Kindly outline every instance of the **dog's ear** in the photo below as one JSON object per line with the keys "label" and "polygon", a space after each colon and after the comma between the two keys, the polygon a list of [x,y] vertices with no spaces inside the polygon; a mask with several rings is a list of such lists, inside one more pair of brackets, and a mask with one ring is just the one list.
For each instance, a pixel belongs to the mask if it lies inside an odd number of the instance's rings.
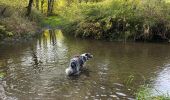
{"label": "dog's ear", "polygon": [[87,60],[87,56],[83,56],[83,60],[86,61]]}
{"label": "dog's ear", "polygon": [[85,56],[89,57],[87,58],[92,58],[92,55],[89,53],[85,53]]}
{"label": "dog's ear", "polygon": [[85,56],[90,56],[92,54],[88,53],[85,53]]}
{"label": "dog's ear", "polygon": [[85,53],[85,56],[88,56],[88,53]]}

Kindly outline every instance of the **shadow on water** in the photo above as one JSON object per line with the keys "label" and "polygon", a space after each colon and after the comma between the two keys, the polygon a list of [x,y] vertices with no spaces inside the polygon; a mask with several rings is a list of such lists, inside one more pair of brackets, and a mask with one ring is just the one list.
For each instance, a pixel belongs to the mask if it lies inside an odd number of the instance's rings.
{"label": "shadow on water", "polygon": [[[61,30],[44,30],[42,34],[35,40],[30,42],[17,44],[13,45],[0,45],[0,81],[5,82],[5,85],[0,84],[0,90],[2,90],[5,96],[18,99],[53,99],[51,100],[60,99],[71,99],[75,100],[90,99],[111,99],[115,100],[118,99],[122,99],[133,100],[135,97],[134,93],[136,92],[140,85],[146,83],[150,83],[153,87],[162,91],[165,89],[165,85],[162,82],[168,83],[169,75],[168,76],[169,71],[170,55],[170,46],[167,44],[141,43],[131,43],[111,42],[91,40],[77,39],[69,37],[63,35]],[[69,77],[65,76],[65,70],[68,66],[70,60],[74,55],[78,55],[85,52],[89,52],[93,54],[94,58],[87,62],[84,69],[79,76]],[[166,92],[170,90],[170,85],[166,84]]]}

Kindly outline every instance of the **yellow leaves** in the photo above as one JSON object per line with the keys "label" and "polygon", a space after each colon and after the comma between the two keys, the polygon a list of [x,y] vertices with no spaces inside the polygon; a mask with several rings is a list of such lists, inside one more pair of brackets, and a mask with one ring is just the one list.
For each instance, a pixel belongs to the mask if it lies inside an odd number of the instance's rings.
{"label": "yellow leaves", "polygon": [[66,1],[65,0],[61,0],[57,2],[57,6],[60,7],[62,7],[66,5]]}
{"label": "yellow leaves", "polygon": [[170,0],[165,0],[166,3],[170,3]]}

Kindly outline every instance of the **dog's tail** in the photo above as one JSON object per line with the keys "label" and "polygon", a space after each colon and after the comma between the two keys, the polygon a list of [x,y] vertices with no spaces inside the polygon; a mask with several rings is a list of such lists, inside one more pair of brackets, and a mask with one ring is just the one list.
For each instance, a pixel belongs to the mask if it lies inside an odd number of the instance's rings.
{"label": "dog's tail", "polygon": [[73,72],[73,70],[69,68],[68,68],[64,71],[66,72],[66,76],[67,74],[68,76],[72,74]]}

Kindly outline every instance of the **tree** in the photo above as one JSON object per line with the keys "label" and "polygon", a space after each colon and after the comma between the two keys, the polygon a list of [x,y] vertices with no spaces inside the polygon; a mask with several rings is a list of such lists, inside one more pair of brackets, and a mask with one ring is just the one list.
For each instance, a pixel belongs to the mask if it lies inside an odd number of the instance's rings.
{"label": "tree", "polygon": [[41,11],[43,14],[43,10],[44,0],[41,0]]}
{"label": "tree", "polygon": [[36,0],[36,7],[38,11],[39,9],[39,0]]}
{"label": "tree", "polygon": [[51,15],[53,10],[54,2],[54,0],[48,0],[48,4],[47,15]]}
{"label": "tree", "polygon": [[29,3],[27,7],[27,12],[26,16],[29,16],[31,13],[32,6],[33,2],[33,0],[29,0]]}

